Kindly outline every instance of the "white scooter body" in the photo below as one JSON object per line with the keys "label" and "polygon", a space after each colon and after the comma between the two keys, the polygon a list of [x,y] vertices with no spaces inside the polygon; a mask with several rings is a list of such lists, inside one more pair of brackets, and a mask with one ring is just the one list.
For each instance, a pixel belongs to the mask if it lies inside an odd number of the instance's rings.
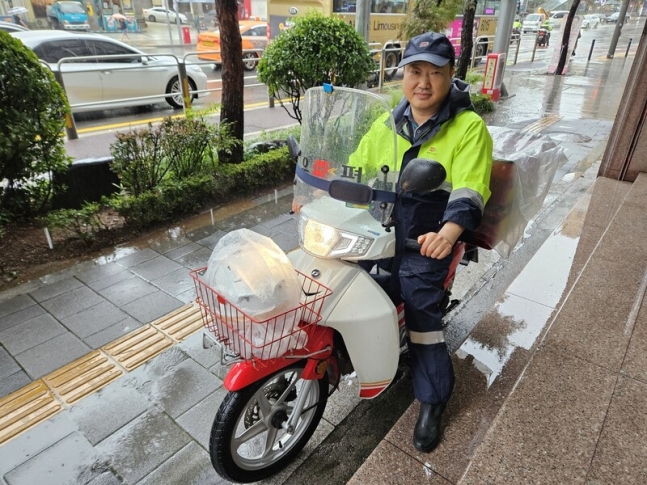
{"label": "white scooter body", "polygon": [[[331,327],[338,331],[342,336],[358,379],[360,397],[372,398],[378,395],[390,384],[396,373],[399,358],[400,346],[397,311],[389,297],[367,272],[354,262],[314,256],[308,253],[308,240],[303,240],[302,233],[299,241],[303,247],[288,254],[295,269],[315,279],[332,290],[332,295],[327,298],[322,308],[320,325]],[[309,220],[372,239],[370,247],[363,259],[379,259],[394,256],[395,237],[393,232],[388,232],[365,210],[347,207],[345,203],[325,197],[302,208],[300,231],[305,220]]]}

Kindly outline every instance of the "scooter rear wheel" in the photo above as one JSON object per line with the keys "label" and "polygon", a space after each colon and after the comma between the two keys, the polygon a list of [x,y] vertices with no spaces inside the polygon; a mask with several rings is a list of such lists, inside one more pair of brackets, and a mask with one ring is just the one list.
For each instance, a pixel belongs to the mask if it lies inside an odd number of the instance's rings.
{"label": "scooter rear wheel", "polygon": [[[258,481],[277,473],[287,466],[309,440],[319,423],[326,405],[328,396],[328,380],[327,375],[317,381],[300,379],[306,362],[300,361],[238,391],[229,392],[219,408],[212,427],[210,441],[210,455],[213,466],[221,477],[234,482],[246,483]],[[285,430],[281,425],[289,422],[298,405],[301,415],[291,431]]]}

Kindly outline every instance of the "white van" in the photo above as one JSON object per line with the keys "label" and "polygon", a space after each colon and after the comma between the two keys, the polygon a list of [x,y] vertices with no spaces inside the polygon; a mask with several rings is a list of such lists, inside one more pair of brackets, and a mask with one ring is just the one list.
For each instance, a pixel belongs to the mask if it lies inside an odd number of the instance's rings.
{"label": "white van", "polygon": [[523,22],[522,27],[522,33],[533,32],[537,32],[545,20],[546,16],[540,13],[534,13],[526,16]]}
{"label": "white van", "polygon": [[549,20],[552,28],[555,29],[559,30],[562,20],[568,15],[569,11],[555,11],[550,15]]}

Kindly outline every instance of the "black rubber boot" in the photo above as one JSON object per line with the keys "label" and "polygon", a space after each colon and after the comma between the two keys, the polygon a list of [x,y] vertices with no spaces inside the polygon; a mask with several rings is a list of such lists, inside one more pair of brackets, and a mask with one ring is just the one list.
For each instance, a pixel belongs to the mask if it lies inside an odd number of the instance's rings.
{"label": "black rubber boot", "polygon": [[441,435],[441,422],[442,414],[445,408],[446,404],[434,404],[420,403],[420,414],[414,429],[413,440],[414,447],[421,452],[427,453],[432,451],[439,443]]}

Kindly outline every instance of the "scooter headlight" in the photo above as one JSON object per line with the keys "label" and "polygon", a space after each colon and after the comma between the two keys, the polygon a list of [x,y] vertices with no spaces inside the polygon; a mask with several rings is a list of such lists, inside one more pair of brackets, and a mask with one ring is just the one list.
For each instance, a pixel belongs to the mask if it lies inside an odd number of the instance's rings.
{"label": "scooter headlight", "polygon": [[371,238],[360,235],[339,230],[333,227],[312,220],[301,214],[299,221],[299,242],[301,247],[306,251],[314,256],[332,258],[355,258],[360,257],[366,254],[374,240]]}

